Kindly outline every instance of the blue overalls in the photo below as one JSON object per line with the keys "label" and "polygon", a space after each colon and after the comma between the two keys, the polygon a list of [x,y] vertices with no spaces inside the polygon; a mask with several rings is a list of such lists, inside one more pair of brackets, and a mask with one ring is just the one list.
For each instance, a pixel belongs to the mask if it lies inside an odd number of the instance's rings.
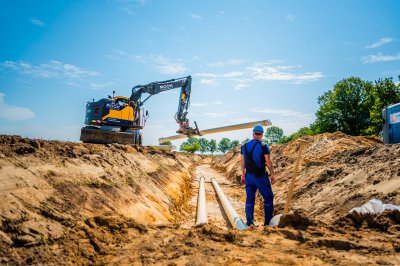
{"label": "blue overalls", "polygon": [[[254,224],[254,212],[255,198],[257,190],[258,189],[264,200],[264,225],[268,225],[272,217],[273,211],[273,200],[274,196],[272,191],[271,184],[266,171],[265,170],[265,163],[264,154],[271,154],[268,145],[262,143],[261,141],[253,139],[242,146],[241,153],[244,157],[246,172],[245,178],[246,194],[246,205],[245,209],[247,222],[248,225]],[[253,163],[260,169],[264,169],[261,172],[255,171]],[[246,158],[248,154],[250,158]],[[253,162],[251,161],[251,157],[253,158]]]}

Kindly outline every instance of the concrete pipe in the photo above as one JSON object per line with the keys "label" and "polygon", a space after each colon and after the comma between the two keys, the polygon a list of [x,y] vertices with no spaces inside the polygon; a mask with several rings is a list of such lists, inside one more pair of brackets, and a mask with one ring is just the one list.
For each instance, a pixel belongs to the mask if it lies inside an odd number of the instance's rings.
{"label": "concrete pipe", "polygon": [[212,177],[211,180],[214,188],[221,202],[225,212],[227,215],[232,226],[237,229],[239,230],[243,230],[247,228],[248,227],[242,220],[236,212],[226,197],[224,193],[218,184],[214,177]]}
{"label": "concrete pipe", "polygon": [[[268,120],[259,120],[261,121],[257,121],[246,123],[244,123],[232,125],[221,127],[203,130],[200,130],[200,135],[204,135],[216,133],[224,132],[243,129],[250,128],[251,128],[259,124],[263,126],[269,126],[273,124]],[[188,138],[188,136],[184,135],[173,135],[175,136],[171,136],[163,138],[159,138],[159,143],[162,143],[168,141],[186,138]]]}
{"label": "concrete pipe", "polygon": [[199,189],[197,205],[197,213],[196,222],[195,226],[199,226],[203,225],[207,223],[206,203],[205,191],[204,180],[205,179],[204,176],[201,176],[200,178],[199,185]]}

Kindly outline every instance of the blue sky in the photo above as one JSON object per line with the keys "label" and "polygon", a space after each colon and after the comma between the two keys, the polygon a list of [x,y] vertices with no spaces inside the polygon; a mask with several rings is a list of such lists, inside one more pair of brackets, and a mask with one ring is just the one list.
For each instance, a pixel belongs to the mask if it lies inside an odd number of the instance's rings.
{"label": "blue sky", "polygon": [[[0,2],[0,134],[17,134],[29,137],[77,141],[84,121],[85,105],[88,100],[104,98],[114,90],[119,94],[129,96],[134,85],[191,75],[193,79],[191,105],[188,116],[192,122],[197,121],[201,129],[270,118],[273,124],[282,127],[287,135],[311,123],[318,107],[316,98],[344,77],[357,76],[367,80],[389,77],[397,78],[400,72],[400,0],[377,1],[203,1],[122,0],[86,1],[4,1]],[[144,132],[144,144],[156,144],[159,137],[173,135],[178,126],[173,118],[177,107],[179,89],[152,96],[146,104],[150,117]],[[249,136],[249,129],[206,137],[219,139],[223,136],[241,140]]]}

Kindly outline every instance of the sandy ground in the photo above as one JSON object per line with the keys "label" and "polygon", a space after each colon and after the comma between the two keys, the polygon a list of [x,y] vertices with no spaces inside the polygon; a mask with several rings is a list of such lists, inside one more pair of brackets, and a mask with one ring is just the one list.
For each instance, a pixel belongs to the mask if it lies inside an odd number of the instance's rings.
{"label": "sandy ground", "polygon": [[244,187],[236,186],[231,180],[227,179],[225,175],[214,169],[212,169],[210,164],[206,163],[196,167],[195,176],[193,180],[193,196],[189,203],[190,207],[192,210],[192,214],[190,219],[181,225],[182,228],[189,228],[193,227],[196,221],[196,213],[199,182],[201,176],[205,177],[206,207],[208,222],[209,224],[218,228],[226,230],[232,228],[232,227],[226,215],[215,191],[211,182],[211,177],[214,177],[229,200],[233,207],[242,218],[244,218],[244,206],[245,196]]}
{"label": "sandy ground", "polygon": [[[339,134],[315,136],[305,150],[305,159],[302,165],[291,213],[283,218],[280,228],[263,227],[242,231],[231,229],[208,178],[214,176],[238,213],[244,218],[244,187],[237,182],[237,150],[215,159],[188,154],[157,151],[151,148],[116,145],[95,145],[23,139],[18,137],[0,136],[0,264],[7,265],[244,265],[400,265],[400,213],[389,212],[376,216],[355,216],[347,213],[350,208],[361,204],[372,195],[382,196],[383,200],[398,204],[399,159],[394,155],[400,151],[398,146],[384,146],[374,139],[359,139]],[[278,203],[277,212],[281,211],[297,147],[295,142],[287,145],[272,148],[280,181],[273,187]],[[194,229],[199,176],[206,176],[208,224]],[[258,208],[256,219],[262,218],[262,210]]]}

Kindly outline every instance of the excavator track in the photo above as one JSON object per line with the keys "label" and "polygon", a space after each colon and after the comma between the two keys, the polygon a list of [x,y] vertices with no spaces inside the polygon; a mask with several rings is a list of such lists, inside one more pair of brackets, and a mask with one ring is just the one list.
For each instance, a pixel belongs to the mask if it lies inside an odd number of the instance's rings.
{"label": "excavator track", "polygon": [[121,132],[109,131],[84,127],[81,130],[81,134],[80,139],[82,142],[89,143],[110,144],[114,143],[123,144],[133,144],[142,145],[142,136],[141,132],[136,131],[130,132]]}

